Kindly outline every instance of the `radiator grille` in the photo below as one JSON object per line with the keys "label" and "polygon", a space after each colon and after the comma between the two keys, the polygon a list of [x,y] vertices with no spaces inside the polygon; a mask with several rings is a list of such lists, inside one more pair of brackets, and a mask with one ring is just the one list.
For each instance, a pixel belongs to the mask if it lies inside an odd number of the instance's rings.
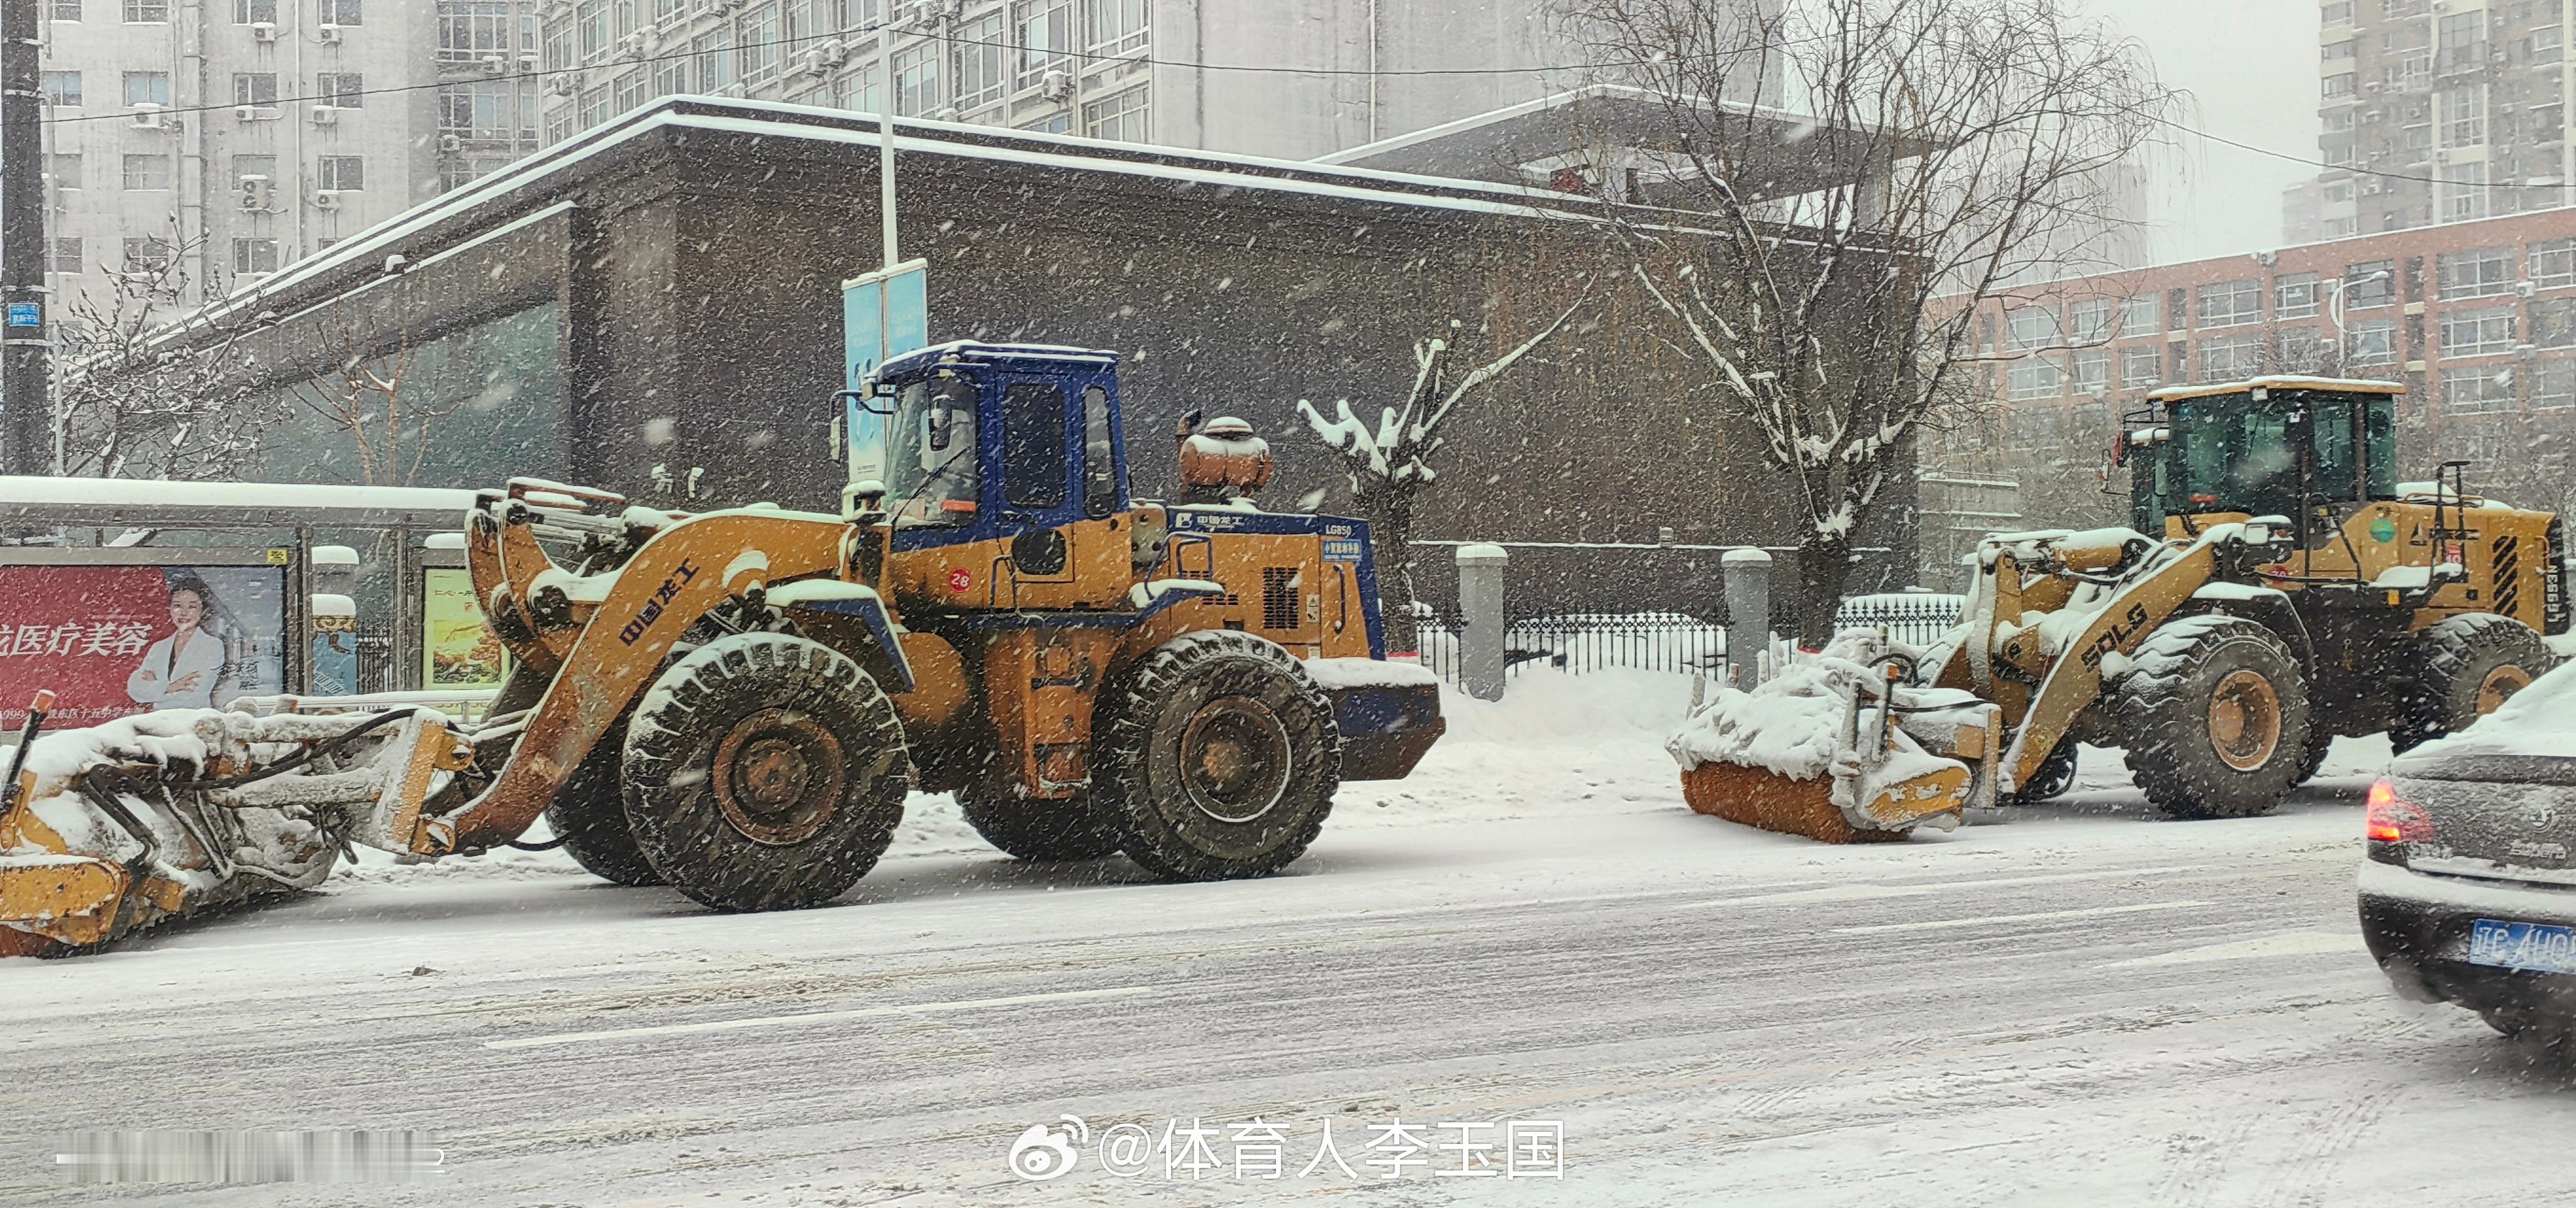
{"label": "radiator grille", "polygon": [[1262,602],[1262,628],[1277,631],[1296,630],[1299,626],[1297,567],[1265,567],[1262,572],[1263,585]]}

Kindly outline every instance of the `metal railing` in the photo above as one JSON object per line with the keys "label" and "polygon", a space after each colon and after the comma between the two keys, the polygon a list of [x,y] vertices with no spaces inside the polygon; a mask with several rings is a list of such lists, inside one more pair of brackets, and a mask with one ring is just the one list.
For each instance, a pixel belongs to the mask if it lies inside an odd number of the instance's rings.
{"label": "metal railing", "polygon": [[[1638,613],[1634,614],[1582,614],[1528,618],[1508,623],[1504,645],[1507,676],[1538,666],[1578,674],[1612,667],[1683,673],[1712,670],[1724,662],[1725,628],[1713,622],[1681,613]],[[1416,619],[1423,665],[1446,680],[1456,681],[1460,672],[1458,639],[1464,620],[1456,611],[1433,609]]]}
{"label": "metal railing", "polygon": [[1884,627],[1893,640],[1916,646],[1932,645],[1959,622],[1966,598],[1957,594],[1909,593],[1870,594],[1845,600],[1836,614],[1836,629]]}

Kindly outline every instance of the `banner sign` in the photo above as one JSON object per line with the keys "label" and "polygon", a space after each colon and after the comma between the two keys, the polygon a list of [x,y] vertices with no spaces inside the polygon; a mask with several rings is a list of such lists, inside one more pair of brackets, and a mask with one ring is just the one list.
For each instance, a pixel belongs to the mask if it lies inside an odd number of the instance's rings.
{"label": "banner sign", "polygon": [[425,688],[500,687],[509,669],[508,654],[487,626],[475,602],[470,571],[463,569],[434,568],[423,571],[424,662],[421,682]]}
{"label": "banner sign", "polygon": [[16,731],[36,690],[51,689],[58,698],[49,726],[81,726],[159,709],[218,707],[238,696],[284,692],[287,570],[278,567],[208,566],[204,567],[0,565],[0,729]]}

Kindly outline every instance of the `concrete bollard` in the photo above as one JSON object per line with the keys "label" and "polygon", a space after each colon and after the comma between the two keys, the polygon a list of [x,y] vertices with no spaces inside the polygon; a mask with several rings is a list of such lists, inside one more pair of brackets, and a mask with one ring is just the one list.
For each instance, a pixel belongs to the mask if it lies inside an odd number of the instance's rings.
{"label": "concrete bollard", "polygon": [[1504,693],[1506,625],[1503,594],[1509,553],[1500,546],[1488,544],[1466,544],[1455,550],[1459,601],[1463,622],[1458,651],[1461,689],[1479,700],[1499,700]]}
{"label": "concrete bollard", "polygon": [[1721,557],[1723,592],[1727,615],[1725,684],[1748,690],[1759,681],[1759,661],[1769,645],[1770,585],[1773,559],[1758,547],[1730,550]]}

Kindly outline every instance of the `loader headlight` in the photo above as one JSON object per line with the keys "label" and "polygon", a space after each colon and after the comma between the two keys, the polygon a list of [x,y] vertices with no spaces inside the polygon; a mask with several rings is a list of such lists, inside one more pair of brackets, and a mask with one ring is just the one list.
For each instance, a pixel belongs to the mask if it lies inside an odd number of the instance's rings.
{"label": "loader headlight", "polygon": [[2242,527],[2243,538],[2248,544],[2267,545],[2292,539],[2293,527],[2286,517],[2275,515],[2250,518]]}

